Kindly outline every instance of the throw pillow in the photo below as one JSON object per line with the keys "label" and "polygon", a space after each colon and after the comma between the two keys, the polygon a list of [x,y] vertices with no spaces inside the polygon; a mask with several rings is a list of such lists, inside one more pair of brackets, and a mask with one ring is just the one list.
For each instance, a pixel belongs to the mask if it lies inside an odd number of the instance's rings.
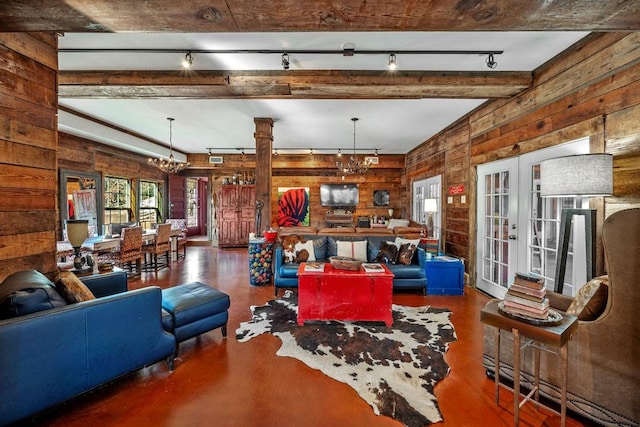
{"label": "throw pillow", "polygon": [[400,248],[397,259],[397,263],[405,265],[411,265],[413,256],[416,250],[416,245],[408,243],[400,245]]}
{"label": "throw pillow", "polygon": [[420,243],[420,239],[408,239],[400,237],[396,237],[395,241],[394,242],[398,249],[404,244],[411,244],[417,247],[418,247]]}
{"label": "throw pillow", "polygon": [[367,241],[336,241],[337,247],[337,255],[339,256],[353,258],[366,262],[367,260]]}
{"label": "throw pillow", "polygon": [[61,271],[56,275],[55,284],[56,288],[60,294],[68,304],[71,304],[96,299],[93,294],[82,281],[81,282],[73,272],[65,271]]}
{"label": "throw pillow", "polygon": [[386,242],[381,242],[379,251],[374,261],[389,264],[395,264],[397,258],[398,252],[397,248],[393,242]]}
{"label": "throw pillow", "polygon": [[597,319],[604,311],[607,305],[608,293],[608,276],[601,276],[590,281],[581,288],[576,295],[567,310],[567,314],[575,316],[580,320],[585,321],[591,321]]}
{"label": "throw pillow", "polygon": [[299,242],[295,244],[295,262],[299,263],[307,261],[315,261],[316,259],[315,257],[314,244],[313,240],[308,240],[305,242]]}

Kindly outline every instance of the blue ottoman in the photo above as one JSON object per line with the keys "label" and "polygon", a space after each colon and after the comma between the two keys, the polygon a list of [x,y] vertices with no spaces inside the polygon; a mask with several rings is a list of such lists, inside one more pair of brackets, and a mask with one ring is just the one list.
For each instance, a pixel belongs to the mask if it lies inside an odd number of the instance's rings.
{"label": "blue ottoman", "polygon": [[224,338],[227,334],[228,309],[230,305],[230,299],[228,295],[199,282],[191,282],[162,290],[162,308],[169,314],[163,317],[163,328],[175,336],[176,342],[175,357],[178,353],[179,343],[213,329],[220,327]]}

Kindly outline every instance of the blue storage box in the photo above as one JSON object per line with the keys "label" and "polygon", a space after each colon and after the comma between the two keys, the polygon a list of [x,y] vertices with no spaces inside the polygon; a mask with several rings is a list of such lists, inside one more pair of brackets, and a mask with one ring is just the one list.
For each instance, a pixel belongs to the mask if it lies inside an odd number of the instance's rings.
{"label": "blue storage box", "polygon": [[427,295],[463,295],[464,291],[464,265],[462,261],[451,257],[444,256],[442,257],[435,257],[425,262],[425,271],[427,279]]}

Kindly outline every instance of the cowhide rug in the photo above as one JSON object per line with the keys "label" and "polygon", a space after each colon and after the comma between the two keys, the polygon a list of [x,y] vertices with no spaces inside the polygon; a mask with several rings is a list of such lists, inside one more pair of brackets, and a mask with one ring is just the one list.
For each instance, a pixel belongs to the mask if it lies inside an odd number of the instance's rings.
{"label": "cowhide rug", "polygon": [[269,301],[265,306],[251,306],[252,317],[250,321],[241,323],[236,332],[237,341],[244,342],[264,333],[270,333],[282,339],[282,345],[276,355],[293,357],[337,380],[347,384],[357,391],[362,398],[370,404],[376,414],[391,417],[411,427],[442,421],[436,398],[433,393],[434,386],[449,373],[449,368],[443,358],[450,342],[456,341],[456,335],[450,319],[450,310],[393,305],[393,326],[389,328],[382,323],[362,322],[328,322],[306,323],[303,327],[297,326],[297,294],[287,290],[283,298]]}

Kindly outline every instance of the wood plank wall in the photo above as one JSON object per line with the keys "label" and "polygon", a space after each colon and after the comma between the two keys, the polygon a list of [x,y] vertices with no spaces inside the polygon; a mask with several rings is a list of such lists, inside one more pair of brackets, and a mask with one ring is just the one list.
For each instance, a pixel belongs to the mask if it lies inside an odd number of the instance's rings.
{"label": "wood plank wall", "polygon": [[[60,169],[66,169],[81,172],[99,173],[103,180],[105,175],[109,176],[129,179],[134,189],[141,180],[157,181],[162,182],[166,185],[166,175],[154,166],[148,164],[147,157],[114,147],[88,140],[84,138],[62,132],[60,132],[58,146],[58,165]],[[61,239],[61,223],[58,211],[56,226],[56,237]]]}
{"label": "wood plank wall", "polygon": [[[406,217],[410,212],[406,207],[404,190],[401,184],[404,167],[404,155],[379,155],[379,165],[373,165],[365,176],[347,176],[343,182],[335,166],[336,156],[324,154],[304,155],[281,154],[272,156],[271,219],[263,219],[263,225],[276,227],[278,188],[285,187],[308,187],[310,198],[310,225],[324,227],[325,216],[328,208],[320,206],[319,187],[320,183],[358,183],[360,190],[360,200],[353,217],[371,215],[388,216],[387,207],[374,207],[373,202],[373,190],[390,190],[390,208],[394,209],[394,218]],[[224,163],[220,165],[208,165],[208,155],[197,154],[188,156],[193,168],[211,174],[214,191],[224,177],[230,177],[235,173],[252,177],[255,173],[255,156],[251,154],[212,154],[224,157]]]}
{"label": "wood plank wall", "polygon": [[55,229],[57,198],[57,93],[57,39],[54,33],[0,33],[0,281],[13,272],[25,269],[36,269],[46,274],[52,273],[55,269]]}
{"label": "wood plank wall", "polygon": [[[439,134],[423,143],[407,155],[407,174],[403,184],[408,192],[413,180],[443,174],[443,190],[453,185],[464,184],[467,203],[462,205],[460,196],[454,196],[454,202],[444,206],[444,247],[448,252],[467,258],[466,269],[475,278],[475,196],[475,178],[477,165],[511,157],[585,137],[591,137],[591,152],[606,152],[614,155],[614,193],[612,197],[592,199],[592,208],[598,208],[601,220],[620,209],[640,206],[640,32],[594,34],[560,58],[543,66],[534,73],[534,84],[532,88],[513,98],[486,103]],[[603,268],[602,251],[600,246],[597,265],[600,272]]]}

